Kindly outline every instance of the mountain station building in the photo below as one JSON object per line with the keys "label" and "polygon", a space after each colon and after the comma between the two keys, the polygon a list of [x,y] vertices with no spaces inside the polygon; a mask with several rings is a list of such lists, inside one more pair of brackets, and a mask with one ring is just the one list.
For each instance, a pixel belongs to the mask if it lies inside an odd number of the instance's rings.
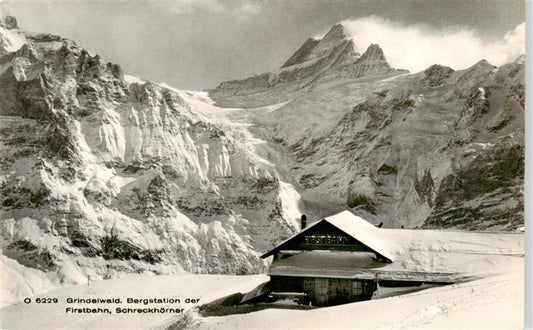
{"label": "mountain station building", "polygon": [[435,231],[388,229],[379,228],[348,211],[344,211],[316,222],[281,243],[261,256],[262,259],[274,256],[269,270],[270,281],[244,297],[242,303],[255,300],[258,296],[268,294],[275,298],[290,297],[317,306],[333,305],[371,299],[379,286],[406,286],[424,283],[455,283],[458,274],[452,273],[416,271],[402,268],[403,264],[395,264],[396,259],[401,257],[402,247],[396,243],[400,240],[410,239],[397,233],[419,233]]}

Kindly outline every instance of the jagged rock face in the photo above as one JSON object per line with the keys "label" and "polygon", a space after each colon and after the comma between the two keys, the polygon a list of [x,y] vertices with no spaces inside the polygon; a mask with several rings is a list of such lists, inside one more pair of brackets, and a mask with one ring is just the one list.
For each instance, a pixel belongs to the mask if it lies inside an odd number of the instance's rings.
{"label": "jagged rock face", "polygon": [[312,38],[308,38],[304,43],[280,68],[290,67],[290,66],[306,62],[312,55],[313,50],[315,49],[320,42],[321,41]]}
{"label": "jagged rock face", "polygon": [[296,65],[300,65],[326,57],[332,57],[331,55],[335,49],[343,49],[344,51],[341,57],[337,56],[334,61],[338,64],[345,61],[352,61],[360,55],[355,51],[354,46],[352,41],[348,39],[341,24],[335,24],[332,28],[321,40],[309,39],[297,50],[293,56],[282,65],[282,69]]}
{"label": "jagged rock face", "polygon": [[[161,84],[128,81],[118,65],[104,62],[98,55],[91,54],[71,41],[47,34],[28,34],[16,30],[23,42],[18,49],[8,52],[1,57],[0,88],[1,143],[0,158],[2,249],[5,255],[28,267],[60,274],[59,280],[69,284],[84,281],[88,273],[95,278],[112,277],[114,273],[147,271],[161,273],[184,271],[218,273],[252,273],[264,271],[264,265],[257,252],[271,247],[278,239],[288,237],[295,229],[295,201],[286,199],[283,194],[288,185],[279,180],[275,167],[261,156],[258,144],[245,127],[229,122],[199,93],[178,91]],[[2,32],[2,40],[14,46],[13,35]]]}
{"label": "jagged rock face", "polygon": [[[391,68],[387,62],[382,49],[377,44],[372,44],[361,56],[355,49],[354,41],[348,38],[341,24],[336,24],[321,40],[309,39],[285,62],[279,71],[271,73],[264,73],[241,80],[234,80],[221,83],[216,89],[208,91],[212,97],[217,100],[217,104],[222,106],[258,107],[287,101],[301,95],[315,86],[348,78],[359,78],[367,76],[384,76],[409,72],[405,70]],[[260,97],[249,98],[246,96],[255,93],[260,93]]]}
{"label": "jagged rock face", "polygon": [[336,24],[321,40],[309,39],[281,66],[279,71],[272,73],[266,73],[254,76],[241,80],[234,80],[222,83],[210,93],[222,96],[246,94],[253,90],[258,90],[275,87],[293,91],[308,85],[310,81],[322,73],[337,67],[355,62],[359,57],[352,40],[348,39],[341,24]]}
{"label": "jagged rock face", "polygon": [[[211,93],[218,105],[231,106],[264,103],[279,104],[274,108],[266,107],[264,112],[253,111],[245,118],[256,125],[256,133],[269,141],[273,154],[284,162],[283,173],[301,194],[303,211],[311,218],[318,218],[348,208],[375,223],[384,222],[385,227],[446,227],[477,230],[510,230],[523,226],[524,118],[524,64],[522,60],[496,68],[483,59],[466,70],[456,71],[447,67],[435,65],[422,72],[410,75],[406,71],[391,69],[386,60],[386,53],[377,45],[372,45],[355,61],[327,69],[305,86],[278,94],[277,99],[272,95],[280,90],[275,86],[262,90],[242,90],[238,97],[221,93],[217,89]],[[289,60],[288,64],[305,61],[318,43],[309,41]]]}
{"label": "jagged rock face", "polygon": [[316,84],[321,84],[342,79],[351,78],[356,78],[376,76],[382,76],[408,73],[408,70],[395,69],[391,68],[386,59],[382,49],[376,44],[371,44],[363,54],[355,62],[343,64],[329,70],[321,74],[318,78]]}
{"label": "jagged rock face", "polygon": [[457,157],[452,164],[455,170],[453,174],[444,177],[437,192],[435,207],[424,225],[428,227],[452,226],[457,228],[476,229],[512,229],[523,225],[524,133],[524,84],[525,68],[518,58],[514,63],[501,66],[497,71],[485,61],[476,64],[466,75],[485,70],[482,86],[477,89],[472,88],[470,96],[464,101],[462,110],[455,124],[456,135],[453,143],[461,145],[464,149],[461,158]]}
{"label": "jagged rock face", "polygon": [[424,76],[422,80],[421,79],[421,84],[426,87],[434,87],[439,86],[446,82],[447,79],[453,74],[454,70],[448,67],[436,64],[429,67],[429,68],[424,71]]}

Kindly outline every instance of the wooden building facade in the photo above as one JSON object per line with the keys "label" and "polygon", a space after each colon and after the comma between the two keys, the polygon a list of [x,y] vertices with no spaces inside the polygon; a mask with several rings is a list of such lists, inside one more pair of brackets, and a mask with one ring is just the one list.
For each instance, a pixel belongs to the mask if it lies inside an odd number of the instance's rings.
{"label": "wooden building facade", "polygon": [[278,276],[271,276],[271,295],[288,295],[301,296],[302,303],[311,302],[313,305],[320,306],[334,305],[363,300],[369,300],[372,296],[376,289],[376,280],[357,280],[338,278],[302,277]]}
{"label": "wooden building facade", "polygon": [[283,242],[270,251],[264,254],[262,258],[273,256],[273,260],[269,270],[270,282],[270,294],[277,297],[284,296],[297,297],[300,301],[318,306],[332,305],[370,299],[377,288],[377,279],[373,270],[378,269],[392,262],[392,258],[385,249],[374,243],[376,238],[372,236],[376,228],[367,222],[346,211],[317,222]]}

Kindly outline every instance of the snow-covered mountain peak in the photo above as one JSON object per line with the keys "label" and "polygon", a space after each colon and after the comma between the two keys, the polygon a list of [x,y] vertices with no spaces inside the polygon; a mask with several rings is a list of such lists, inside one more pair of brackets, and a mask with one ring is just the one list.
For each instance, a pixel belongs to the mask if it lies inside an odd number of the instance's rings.
{"label": "snow-covered mountain peak", "polygon": [[347,39],[347,37],[344,26],[343,27],[342,23],[338,23],[332,26],[332,27],[321,40],[323,42],[336,42]]}
{"label": "snow-covered mountain peak", "polygon": [[345,60],[355,60],[359,55],[355,50],[353,42],[346,35],[343,26],[340,24],[335,24],[323,38],[319,39],[310,38],[283,64],[281,68],[285,68],[306,63],[310,65],[315,61],[325,58],[332,62],[338,62],[337,60],[340,56]]}
{"label": "snow-covered mountain peak", "polygon": [[[279,92],[284,95],[294,93],[298,93],[312,85],[316,85],[333,80],[348,78],[358,78],[370,76],[397,75],[408,71],[392,68],[386,60],[383,50],[377,44],[371,44],[365,52],[365,56],[361,57],[352,38],[342,23],[337,23],[321,38],[308,38],[300,47],[281,67],[278,71],[255,75],[241,80],[234,80],[222,82],[216,89],[209,92],[217,95],[236,95],[254,93],[261,89],[275,87],[284,87]],[[261,102],[256,106],[266,106],[269,101]],[[271,100],[278,104],[280,100]]]}

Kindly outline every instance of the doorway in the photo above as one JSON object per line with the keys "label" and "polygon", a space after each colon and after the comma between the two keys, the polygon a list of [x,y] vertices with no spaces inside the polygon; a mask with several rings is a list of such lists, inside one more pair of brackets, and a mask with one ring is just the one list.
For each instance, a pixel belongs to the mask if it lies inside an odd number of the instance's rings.
{"label": "doorway", "polygon": [[317,305],[319,306],[323,306],[328,304],[329,298],[329,281],[326,277],[326,279],[320,278],[316,278],[315,282],[316,284],[316,295]]}

